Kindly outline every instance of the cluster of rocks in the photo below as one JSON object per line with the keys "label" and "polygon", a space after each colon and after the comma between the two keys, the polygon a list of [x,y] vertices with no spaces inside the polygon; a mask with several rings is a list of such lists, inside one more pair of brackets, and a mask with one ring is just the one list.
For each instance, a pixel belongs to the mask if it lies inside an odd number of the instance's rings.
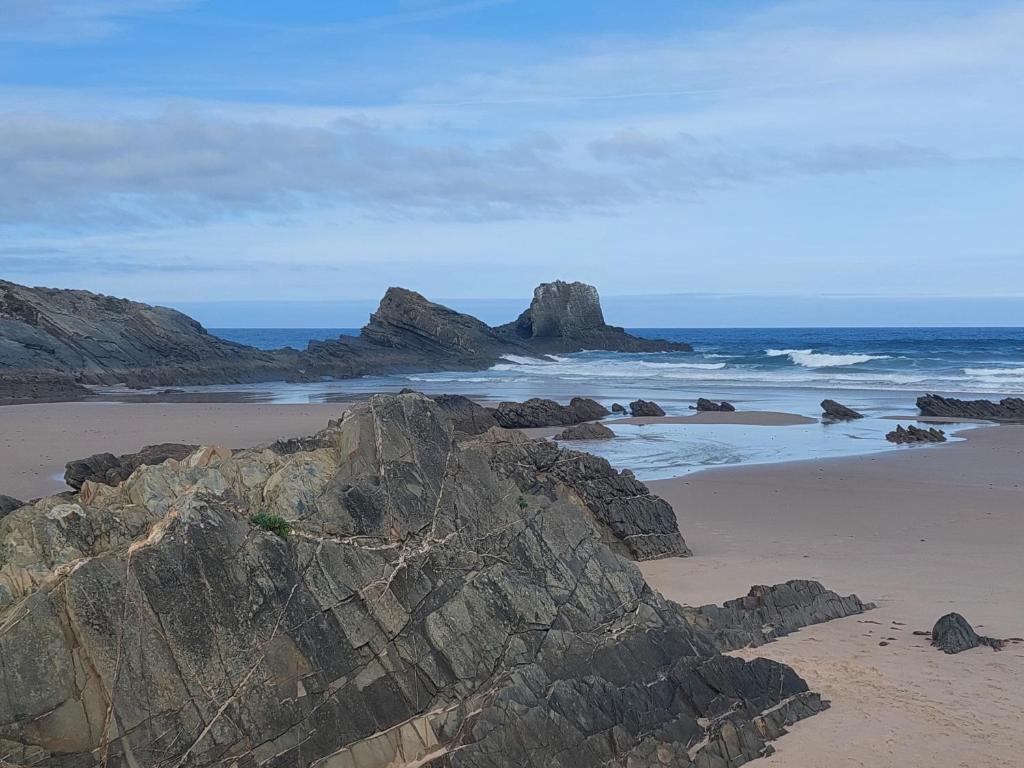
{"label": "cluster of rocks", "polygon": [[922,428],[912,425],[905,427],[901,425],[897,425],[896,429],[890,432],[886,435],[886,439],[890,442],[898,444],[941,443],[947,440],[945,432],[936,428]]}
{"label": "cluster of rocks", "polygon": [[127,479],[139,466],[159,464],[169,459],[182,460],[197,449],[197,445],[169,443],[145,446],[138,452],[116,456],[110,453],[98,453],[82,459],[69,462],[65,465],[64,480],[72,488],[78,491],[87,480],[108,485],[115,486]]}
{"label": "cluster of rocks", "polygon": [[568,405],[562,405],[552,400],[540,398],[532,398],[522,403],[510,402],[502,402],[491,411],[498,426],[506,428],[527,428],[553,426],[567,426],[600,419],[610,414],[609,410],[592,399],[577,397],[572,399]]}
{"label": "cluster of rocks", "polygon": [[735,407],[730,403],[725,401],[717,402],[702,397],[697,400],[695,405],[690,408],[700,412],[735,412]]}
{"label": "cluster of rocks", "polygon": [[17,766],[211,766],[378,768],[401,764],[438,768],[496,768],[507,765],[670,765],[730,768],[766,754],[786,726],[827,706],[790,668],[773,661],[722,656],[766,621],[819,620],[835,614],[828,606],[864,609],[807,586],[764,589],[753,603],[722,606],[720,628],[710,608],[689,612],[652,591],[636,567],[606,544],[641,552],[644,536],[661,543],[679,535],[670,509],[627,473],[617,473],[599,460],[498,428],[461,441],[439,404],[418,394],[376,396],[308,439],[237,451],[203,447],[182,458],[138,467],[116,488],[86,480],[78,493],[49,497],[15,509],[0,520],[0,728],[5,764]]}
{"label": "cluster of rocks", "polygon": [[933,627],[931,634],[931,645],[949,654],[957,653],[984,645],[997,651],[1002,649],[1005,644],[1004,640],[978,635],[966,619],[958,613],[950,613],[940,618]]}
{"label": "cluster of rocks", "polygon": [[259,350],[211,336],[198,322],[174,310],[82,291],[32,288],[0,280],[0,396],[4,402],[33,399],[73,400],[90,396],[88,385],[126,384],[132,387],[164,387],[185,384],[237,383],[282,380],[295,382],[413,371],[487,368],[509,354],[538,357],[549,353],[599,349],[630,352],[690,350],[686,344],[633,337],[621,328],[605,325],[596,289],[582,283],[557,282],[538,286],[529,309],[514,323],[495,329],[475,318],[427,300],[417,292],[390,287],[359,336],[309,342],[306,349]]}
{"label": "cluster of rocks", "polygon": [[1024,398],[1005,398],[997,403],[987,400],[965,400],[944,397],[933,394],[927,394],[917,399],[917,406],[922,416],[935,417],[975,419],[1009,422],[1024,422]]}
{"label": "cluster of rocks", "polygon": [[855,420],[863,418],[862,414],[834,400],[828,399],[822,401],[821,406],[823,412],[822,417],[823,421],[832,423]]}

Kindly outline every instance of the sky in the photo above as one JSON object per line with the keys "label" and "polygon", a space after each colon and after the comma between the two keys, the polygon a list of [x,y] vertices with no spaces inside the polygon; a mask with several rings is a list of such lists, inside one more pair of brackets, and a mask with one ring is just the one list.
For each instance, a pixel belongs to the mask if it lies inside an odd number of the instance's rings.
{"label": "sky", "polygon": [[0,0],[0,277],[33,285],[82,288],[195,310],[209,325],[229,313],[233,325],[321,325],[324,303],[362,307],[396,284],[438,299],[495,299],[494,308],[525,303],[537,283],[557,278],[595,283],[622,325],[900,324],[1021,324],[1024,317],[1024,6],[1018,2],[919,0],[703,0],[559,0],[400,0],[287,3],[251,0]]}

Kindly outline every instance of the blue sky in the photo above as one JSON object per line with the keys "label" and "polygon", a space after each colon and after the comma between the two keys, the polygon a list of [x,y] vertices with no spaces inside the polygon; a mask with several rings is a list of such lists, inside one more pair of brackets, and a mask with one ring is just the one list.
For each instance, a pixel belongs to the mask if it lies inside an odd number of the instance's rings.
{"label": "blue sky", "polygon": [[[898,314],[901,296],[931,308],[932,323],[955,324],[978,318],[1016,325],[1024,304],[1024,248],[1020,234],[1024,195],[1024,11],[1020,3],[832,0],[810,2],[449,0],[306,3],[174,0],[0,0],[0,276],[25,283],[90,289],[164,303],[203,307],[221,300],[296,302],[376,299],[388,285],[403,284],[433,297],[525,298],[536,283],[558,277],[593,282],[605,296],[653,293],[686,296],[732,295],[738,325],[772,324],[772,307],[805,308],[805,324],[814,324],[816,296],[845,294],[870,300],[840,302],[851,324],[870,322],[881,301]],[[673,300],[665,300],[657,317],[626,301],[616,322],[673,325]]]}

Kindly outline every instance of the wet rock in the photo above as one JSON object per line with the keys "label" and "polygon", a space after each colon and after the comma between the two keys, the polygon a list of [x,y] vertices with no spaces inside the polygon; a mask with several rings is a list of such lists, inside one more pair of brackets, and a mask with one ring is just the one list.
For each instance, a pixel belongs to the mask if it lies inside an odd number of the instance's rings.
{"label": "wet rock", "polygon": [[611,413],[626,414],[627,410],[624,406],[616,402],[611,405]]}
{"label": "wet rock", "polygon": [[582,424],[570,427],[562,431],[557,437],[558,440],[586,440],[611,439],[615,437],[614,432],[602,424],[594,422],[589,422]]}
{"label": "wet rock", "polygon": [[947,440],[944,431],[934,428],[921,428],[911,425],[905,428],[899,424],[896,429],[886,434],[886,439],[890,442],[898,444],[941,443]]}
{"label": "wet rock", "polygon": [[698,398],[696,405],[691,407],[699,412],[733,412],[736,410],[733,405],[725,401],[717,402],[704,398]]}
{"label": "wet rock", "polygon": [[928,394],[918,398],[917,405],[922,416],[954,418],[979,419],[1010,422],[1024,422],[1024,398],[1005,398],[997,403],[987,400],[964,400],[953,398],[948,398],[933,394]]}
{"label": "wet rock", "polygon": [[0,517],[4,516],[25,504],[21,501],[13,497],[2,494],[0,494]]}
{"label": "wet rock", "polygon": [[719,647],[730,649],[759,646],[806,626],[858,614],[874,608],[874,604],[862,602],[856,595],[842,596],[824,588],[819,582],[806,580],[792,580],[776,586],[753,586],[747,596],[726,602],[722,606],[710,605],[687,610],[693,621],[714,634]]}
{"label": "wet rock", "polygon": [[860,413],[831,399],[826,399],[820,404],[823,411],[822,419],[827,422],[834,422],[855,420],[863,418],[863,414]]}
{"label": "wet rock", "polygon": [[550,399],[533,398],[521,403],[511,402],[502,402],[492,410],[493,418],[499,426],[509,429],[572,425],[587,421],[599,419],[609,415],[609,411],[594,400],[587,398],[573,398],[569,405],[562,405]]}
{"label": "wet rock", "polygon": [[[640,524],[611,518],[595,525],[595,501],[613,499],[603,512],[632,513],[630,491],[658,506],[641,485],[592,458],[494,428],[476,440],[455,441],[453,424],[430,398],[410,395],[373,397],[323,430],[309,451],[199,449],[180,461],[142,466],[117,488],[86,481],[80,492],[41,499],[0,518],[0,724],[6,765],[127,768],[324,765],[369,768],[417,763],[438,768],[496,768],[507,765],[580,766],[669,764],[729,768],[765,755],[786,726],[827,706],[791,669],[777,662],[723,657],[713,633],[649,588],[636,566],[602,544],[601,526]],[[255,516],[282,516],[291,528],[285,539],[252,523]],[[529,470],[509,466],[498,454],[530,460]]]}
{"label": "wet rock", "polygon": [[198,446],[172,443],[145,446],[139,452],[117,456],[109,453],[101,453],[67,463],[64,476],[65,481],[72,489],[79,490],[86,481],[90,481],[115,486],[127,479],[135,469],[142,465],[159,464],[169,459],[181,460],[196,450]]}
{"label": "wet rock", "polygon": [[665,415],[665,411],[655,402],[639,399],[630,403],[630,412],[633,417],[659,417]]}
{"label": "wet rock", "polygon": [[931,645],[949,654],[957,653],[984,645],[998,651],[1003,648],[1005,641],[999,639],[977,635],[973,628],[961,614],[951,613],[942,617],[936,622],[931,633]]}

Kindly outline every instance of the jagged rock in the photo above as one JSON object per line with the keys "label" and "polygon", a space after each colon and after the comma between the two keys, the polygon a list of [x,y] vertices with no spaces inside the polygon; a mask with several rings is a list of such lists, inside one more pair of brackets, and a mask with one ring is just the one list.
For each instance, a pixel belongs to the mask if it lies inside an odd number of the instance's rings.
{"label": "jagged rock", "polygon": [[508,429],[571,425],[602,418],[609,415],[609,411],[591,398],[572,398],[569,405],[562,405],[552,400],[540,398],[533,398],[521,403],[511,402],[503,402],[491,411],[498,425]]}
{"label": "jagged rock", "polygon": [[947,441],[944,431],[934,428],[921,428],[911,425],[905,428],[901,425],[897,425],[896,429],[890,432],[886,435],[886,439],[890,442],[898,444],[931,443],[939,443]]}
{"label": "jagged rock", "polygon": [[610,439],[615,437],[614,432],[602,424],[594,422],[589,422],[583,424],[572,426],[562,431],[557,437],[558,440],[585,440]]}
{"label": "jagged rock", "polygon": [[127,479],[136,468],[142,465],[158,464],[170,459],[181,460],[196,450],[198,446],[172,443],[145,446],[136,453],[115,456],[109,453],[101,453],[67,463],[64,476],[65,481],[72,489],[79,490],[86,481],[90,481],[115,486]]}
{"label": "jagged rock", "polygon": [[962,400],[954,398],[948,398],[933,394],[927,394],[917,399],[917,405],[922,416],[935,417],[978,419],[998,421],[1017,422],[1024,422],[1024,398],[1005,398],[997,403],[987,400]]}
{"label": "jagged rock", "polygon": [[4,516],[18,508],[24,505],[25,503],[13,497],[2,494],[0,494],[0,517]]}
{"label": "jagged rock", "polygon": [[616,402],[611,405],[611,413],[617,413],[624,414],[628,411],[624,406]]}
{"label": "jagged rock", "polygon": [[656,417],[665,416],[665,411],[655,402],[640,399],[631,402],[629,406],[632,417]]}
{"label": "jagged rock", "polygon": [[961,614],[951,613],[940,618],[934,626],[931,635],[931,645],[949,654],[954,654],[984,645],[998,651],[1003,648],[1005,641],[999,639],[977,635],[973,628]]}
{"label": "jagged rock", "polygon": [[717,402],[704,398],[698,398],[696,405],[691,407],[699,412],[733,412],[736,410],[733,405],[725,401]]}
{"label": "jagged rock", "polygon": [[605,543],[616,552],[637,560],[647,560],[670,556],[686,556],[691,554],[679,530],[672,507],[654,494],[629,471],[618,472],[604,459],[589,454],[561,448],[549,441],[531,440],[519,432],[494,429],[482,436],[475,444],[490,454],[490,466],[503,478],[512,479],[524,493],[543,495],[554,500],[566,488],[571,490],[570,498],[587,511],[587,516],[595,522]]}
{"label": "jagged rock", "polygon": [[849,421],[863,418],[863,414],[860,413],[831,399],[822,400],[821,406],[823,413],[822,419],[827,422]]}
{"label": "jagged rock", "polygon": [[[79,494],[43,498],[0,519],[0,731],[6,765],[129,768],[241,766],[260,768],[315,765],[367,768],[412,764],[442,768],[494,768],[507,765],[579,766],[667,764],[730,768],[763,755],[788,724],[828,706],[787,666],[764,659],[749,661],[720,655],[713,636],[648,587],[637,568],[605,547],[571,487],[554,483],[534,495],[493,470],[495,429],[475,441],[455,441],[453,426],[431,400],[413,395],[373,397],[320,434],[315,450],[282,455],[265,447],[235,452],[203,447],[182,460],[141,467],[117,488],[86,482]],[[271,514],[285,517],[292,530],[284,538],[253,523]],[[534,445],[515,432],[504,434],[505,445]]]}
{"label": "jagged rock", "polygon": [[692,351],[692,346],[683,343],[644,339],[627,334],[621,327],[609,326],[605,322],[596,288],[580,282],[566,283],[561,280],[537,286],[530,306],[515,322],[496,328],[497,332],[505,337],[527,342],[531,348],[549,353],[560,352],[564,353],[593,349],[627,352]]}
{"label": "jagged rock", "polygon": [[856,595],[842,596],[824,588],[818,581],[792,580],[775,586],[753,586],[746,597],[726,602],[723,606],[709,605],[687,610],[693,622],[713,633],[720,648],[729,649],[759,646],[806,626],[861,613],[876,607],[870,603],[863,603]]}

